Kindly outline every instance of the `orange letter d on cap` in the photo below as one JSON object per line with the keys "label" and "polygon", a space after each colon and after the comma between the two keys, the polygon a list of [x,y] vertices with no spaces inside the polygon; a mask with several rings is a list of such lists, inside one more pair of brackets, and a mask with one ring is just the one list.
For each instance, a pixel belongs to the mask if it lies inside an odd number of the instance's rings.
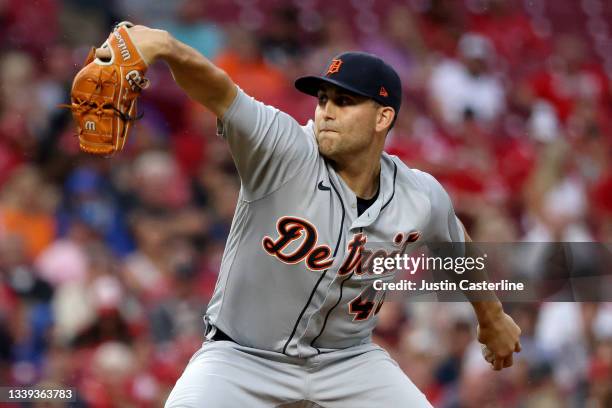
{"label": "orange letter d on cap", "polygon": [[340,67],[342,64],[342,60],[338,59],[333,59],[327,71],[326,75],[334,74],[335,73],[339,72],[340,68]]}

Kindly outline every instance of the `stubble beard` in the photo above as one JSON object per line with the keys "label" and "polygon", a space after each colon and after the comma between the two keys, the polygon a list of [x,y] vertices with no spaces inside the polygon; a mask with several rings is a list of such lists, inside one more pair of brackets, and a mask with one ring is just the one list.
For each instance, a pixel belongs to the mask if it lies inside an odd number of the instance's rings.
{"label": "stubble beard", "polygon": [[330,154],[331,156],[332,151],[331,147],[329,143],[318,143],[318,148],[319,152],[324,158],[331,159]]}
{"label": "stubble beard", "polygon": [[328,159],[332,159],[335,149],[336,151],[338,141],[334,141],[332,138],[319,136],[316,138],[319,152],[324,158]]}
{"label": "stubble beard", "polygon": [[336,138],[332,137],[323,137],[321,138],[317,138],[318,149],[320,154],[326,159],[336,162],[341,162],[351,157],[360,153],[364,147],[350,140],[344,140],[340,137]]}

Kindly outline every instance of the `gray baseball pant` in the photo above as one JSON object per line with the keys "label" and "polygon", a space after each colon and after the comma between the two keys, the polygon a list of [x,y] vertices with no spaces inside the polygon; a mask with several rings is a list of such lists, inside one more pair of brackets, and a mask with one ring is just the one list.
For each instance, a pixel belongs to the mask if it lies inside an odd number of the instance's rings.
{"label": "gray baseball pant", "polygon": [[170,394],[166,403],[165,408],[185,407],[210,408],[346,408],[405,407],[418,408],[431,406],[423,394],[408,378],[386,351],[372,343],[322,354],[305,359],[289,357],[284,354],[242,346],[230,341],[207,341],[193,356]]}

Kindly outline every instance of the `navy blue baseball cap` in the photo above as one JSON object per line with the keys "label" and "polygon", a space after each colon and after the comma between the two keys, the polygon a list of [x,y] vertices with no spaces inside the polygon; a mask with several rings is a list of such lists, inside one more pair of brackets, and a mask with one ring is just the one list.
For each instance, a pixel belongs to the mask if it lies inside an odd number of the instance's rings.
{"label": "navy blue baseball cap", "polygon": [[323,83],[332,84],[349,91],[372,99],[384,106],[394,107],[396,118],[401,105],[402,95],[401,79],[393,68],[377,56],[362,52],[345,52],[333,58],[324,73],[320,76],[306,76],[298,78],[295,82],[295,86],[299,91],[317,97],[317,93]]}

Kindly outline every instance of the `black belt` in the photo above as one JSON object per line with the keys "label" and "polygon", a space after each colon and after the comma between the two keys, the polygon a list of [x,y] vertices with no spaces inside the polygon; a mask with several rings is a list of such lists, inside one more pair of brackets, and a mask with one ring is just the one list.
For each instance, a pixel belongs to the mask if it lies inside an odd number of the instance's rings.
{"label": "black belt", "polygon": [[212,337],[211,339],[214,341],[230,341],[235,342],[235,341],[222,331],[218,328],[216,328],[216,332],[215,333]]}

